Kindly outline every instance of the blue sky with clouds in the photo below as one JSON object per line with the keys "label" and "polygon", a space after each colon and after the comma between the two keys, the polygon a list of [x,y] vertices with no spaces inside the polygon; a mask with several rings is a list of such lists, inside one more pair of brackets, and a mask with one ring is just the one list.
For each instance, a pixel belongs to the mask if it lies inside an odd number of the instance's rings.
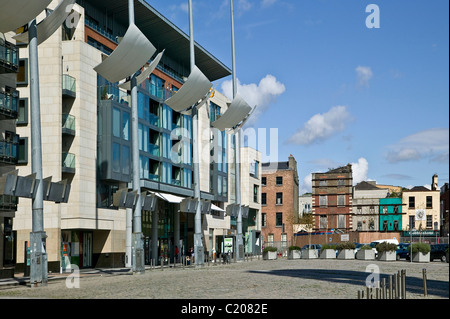
{"label": "blue sky with clouds", "polygon": [[[430,185],[433,174],[438,173],[440,186],[449,181],[449,6],[448,0],[418,1],[384,0],[234,0],[235,15],[237,74],[240,94],[251,104],[259,106],[245,129],[278,128],[278,146],[277,159],[284,162],[291,153],[297,160],[302,192],[311,190],[310,174],[353,163],[354,181],[374,180],[378,183],[403,186]],[[231,68],[230,0],[193,0],[195,40],[225,64]],[[188,0],[146,0],[157,10],[189,35]],[[374,11],[366,12],[368,4],[376,4],[379,9],[379,28],[367,28],[366,20]],[[215,82],[216,89],[231,96],[231,77]],[[274,155],[267,150],[266,155]]]}

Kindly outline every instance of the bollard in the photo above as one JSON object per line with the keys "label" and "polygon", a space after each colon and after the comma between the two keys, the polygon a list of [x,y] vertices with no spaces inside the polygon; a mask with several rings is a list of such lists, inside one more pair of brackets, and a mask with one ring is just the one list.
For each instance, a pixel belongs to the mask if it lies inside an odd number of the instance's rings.
{"label": "bollard", "polygon": [[424,297],[427,297],[427,277],[426,270],[424,267],[423,272],[423,285],[424,293]]}
{"label": "bollard", "polygon": [[393,286],[393,280],[392,276],[389,276],[389,299],[393,299],[393,289],[392,284]]}
{"label": "bollard", "polygon": [[382,299],[387,299],[387,291],[386,282],[386,278],[383,278],[382,281]]}
{"label": "bollard", "polygon": [[401,273],[400,269],[397,274],[397,279],[398,287],[397,285],[398,295],[398,299],[403,299],[402,292]]}
{"label": "bollard", "polygon": [[406,299],[406,269],[403,269],[402,272],[402,291],[403,299]]}

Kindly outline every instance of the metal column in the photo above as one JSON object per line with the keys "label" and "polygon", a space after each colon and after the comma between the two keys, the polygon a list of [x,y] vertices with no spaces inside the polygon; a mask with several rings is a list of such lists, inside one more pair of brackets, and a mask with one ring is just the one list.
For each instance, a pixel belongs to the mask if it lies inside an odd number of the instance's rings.
{"label": "metal column", "polygon": [[[235,256],[236,256],[236,261],[244,261],[244,249],[242,229],[242,215],[241,200],[240,177],[240,129],[237,129],[235,135],[235,176],[236,202],[239,206],[239,209],[237,219],[237,228]],[[235,47],[234,17],[233,0],[230,0],[231,14],[232,57],[232,71],[233,93],[233,100],[237,94],[237,81],[236,70]]]}
{"label": "metal column", "polygon": [[43,201],[42,164],[41,127],[40,108],[39,75],[38,53],[36,21],[35,19],[28,24],[29,48],[30,93],[30,107],[31,129],[31,150],[32,172],[36,174],[36,180],[39,181],[35,197],[32,201],[32,231],[30,234],[31,262],[30,267],[30,283],[32,287],[42,286],[46,286],[48,282],[48,276],[47,272],[48,268],[47,255],[44,248],[44,244],[46,236],[44,229]]}
{"label": "metal column", "polygon": [[[131,131],[132,139],[132,181],[133,191],[137,191],[137,201],[134,208],[133,221],[132,252],[132,268],[134,273],[141,273],[145,272],[144,260],[143,238],[141,220],[142,203],[141,199],[140,180],[139,154],[138,135],[138,103],[137,88],[136,73],[131,76],[131,103],[132,133]],[[129,0],[129,24],[131,25],[135,23],[134,12],[134,0]]]}
{"label": "metal column", "polygon": [[[192,110],[193,122],[193,159],[194,181],[194,196],[198,201],[198,203],[195,215],[194,249],[195,263],[196,266],[203,266],[204,262],[203,258],[204,254],[204,249],[202,239],[202,228],[201,223],[202,221],[200,199],[200,184],[199,161],[199,148],[198,144],[199,140],[198,119],[198,112],[197,107],[194,106]],[[191,72],[195,66],[195,49],[193,25],[193,21],[192,0],[189,0],[189,12],[190,34],[190,62]]]}

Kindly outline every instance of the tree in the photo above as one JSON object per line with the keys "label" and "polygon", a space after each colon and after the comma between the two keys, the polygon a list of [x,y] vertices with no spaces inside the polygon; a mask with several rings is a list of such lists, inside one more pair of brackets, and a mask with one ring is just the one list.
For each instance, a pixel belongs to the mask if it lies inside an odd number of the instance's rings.
{"label": "tree", "polygon": [[306,213],[299,220],[301,224],[305,225],[305,226],[309,233],[309,245],[311,245],[311,232],[313,228],[315,223],[315,219],[313,214],[311,213]]}

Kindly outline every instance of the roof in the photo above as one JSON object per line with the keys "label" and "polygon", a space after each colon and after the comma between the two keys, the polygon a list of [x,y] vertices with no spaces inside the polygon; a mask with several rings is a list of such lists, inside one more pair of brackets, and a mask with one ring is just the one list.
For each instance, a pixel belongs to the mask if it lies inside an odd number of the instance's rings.
{"label": "roof", "polygon": [[372,184],[365,181],[358,183],[355,187],[356,190],[379,190],[381,189]]}
{"label": "roof", "polygon": [[289,163],[288,161],[286,162],[274,162],[262,163],[262,169],[265,170],[289,170]]}
{"label": "roof", "polygon": [[[190,69],[190,37],[157,11],[144,0],[135,0],[135,24],[155,47],[160,51],[165,50],[165,55],[167,55],[182,65]],[[195,43],[195,61],[198,68],[207,76],[210,81],[214,81],[222,78],[231,75],[231,70],[210,53],[197,43]],[[102,10],[107,10],[108,14],[114,16],[116,21],[125,26],[129,26],[128,7],[128,0],[86,0],[92,5]]]}
{"label": "roof", "polygon": [[349,165],[345,166],[334,169],[329,170],[327,173],[352,173],[352,166],[351,164],[347,164]]}
{"label": "roof", "polygon": [[423,186],[416,186],[409,190],[411,192],[426,191],[427,191],[427,192],[431,190]]}

